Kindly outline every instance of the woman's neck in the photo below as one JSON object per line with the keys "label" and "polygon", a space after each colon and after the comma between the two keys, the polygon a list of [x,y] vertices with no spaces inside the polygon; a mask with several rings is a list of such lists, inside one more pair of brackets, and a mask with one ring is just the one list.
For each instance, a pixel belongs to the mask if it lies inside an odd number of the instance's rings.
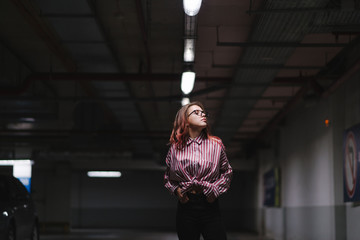
{"label": "woman's neck", "polygon": [[189,137],[195,139],[193,138],[197,138],[201,133],[202,129],[194,129],[190,127],[189,128]]}

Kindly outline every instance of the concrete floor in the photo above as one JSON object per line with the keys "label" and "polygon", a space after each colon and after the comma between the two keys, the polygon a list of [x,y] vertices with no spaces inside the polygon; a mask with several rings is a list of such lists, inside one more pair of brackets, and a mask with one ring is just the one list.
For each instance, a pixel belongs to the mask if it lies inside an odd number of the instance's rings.
{"label": "concrete floor", "polygon": [[[73,229],[70,233],[66,234],[44,234],[40,235],[40,240],[109,240],[145,240],[178,240],[177,236],[175,232],[161,232],[157,231],[135,230],[117,230],[111,229],[109,230],[105,229],[101,230],[97,230],[81,229],[82,230]],[[268,240],[253,234],[247,233],[241,233],[227,232],[228,240]]]}

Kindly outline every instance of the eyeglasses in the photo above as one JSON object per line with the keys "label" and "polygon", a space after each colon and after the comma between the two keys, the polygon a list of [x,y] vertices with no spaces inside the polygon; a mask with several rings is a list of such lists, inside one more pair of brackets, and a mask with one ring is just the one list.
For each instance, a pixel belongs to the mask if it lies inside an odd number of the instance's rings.
{"label": "eyeglasses", "polygon": [[191,114],[195,113],[198,117],[199,116],[209,117],[209,113],[201,110],[193,110],[188,116],[188,118]]}

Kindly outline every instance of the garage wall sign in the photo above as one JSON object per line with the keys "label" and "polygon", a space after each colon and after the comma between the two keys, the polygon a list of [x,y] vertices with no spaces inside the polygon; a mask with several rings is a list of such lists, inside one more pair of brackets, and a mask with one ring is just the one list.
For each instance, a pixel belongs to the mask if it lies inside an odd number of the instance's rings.
{"label": "garage wall sign", "polygon": [[343,175],[344,197],[344,202],[355,202],[360,201],[360,173],[359,169],[360,165],[360,124],[358,124],[344,131],[343,150]]}
{"label": "garage wall sign", "polygon": [[264,206],[271,207],[280,207],[280,179],[280,169],[276,167],[270,170],[265,173],[263,178],[264,180]]}

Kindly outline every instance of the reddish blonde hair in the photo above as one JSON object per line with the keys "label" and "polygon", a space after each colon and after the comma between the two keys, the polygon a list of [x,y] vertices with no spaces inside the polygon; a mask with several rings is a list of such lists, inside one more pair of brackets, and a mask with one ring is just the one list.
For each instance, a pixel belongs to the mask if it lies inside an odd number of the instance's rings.
{"label": "reddish blonde hair", "polygon": [[[188,113],[187,112],[190,106],[196,105],[199,106],[204,112],[204,106],[199,102],[192,102],[190,103],[185,105],[179,109],[175,117],[173,128],[170,138],[169,142],[170,144],[174,144],[178,148],[176,149],[182,150],[186,145],[186,143],[189,137],[189,130],[187,126]],[[202,132],[204,134],[205,138],[218,138],[213,136],[212,135],[211,137],[209,124],[207,124],[206,128],[203,129]]]}

